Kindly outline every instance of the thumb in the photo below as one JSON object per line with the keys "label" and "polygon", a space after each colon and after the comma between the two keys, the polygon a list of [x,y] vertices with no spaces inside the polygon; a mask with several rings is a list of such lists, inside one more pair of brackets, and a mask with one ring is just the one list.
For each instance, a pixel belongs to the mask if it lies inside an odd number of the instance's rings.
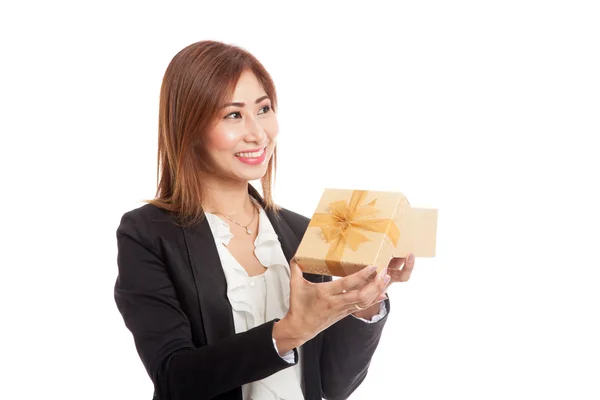
{"label": "thumb", "polygon": [[290,262],[291,277],[291,281],[293,281],[304,280],[303,273],[303,272],[300,267],[297,263],[294,257]]}

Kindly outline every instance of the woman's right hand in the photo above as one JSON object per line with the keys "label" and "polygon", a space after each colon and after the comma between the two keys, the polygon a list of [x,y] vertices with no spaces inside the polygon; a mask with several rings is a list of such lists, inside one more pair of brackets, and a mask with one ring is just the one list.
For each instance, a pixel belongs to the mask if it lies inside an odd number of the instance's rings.
{"label": "woman's right hand", "polygon": [[356,311],[356,303],[364,308],[385,299],[387,268],[375,276],[375,267],[366,267],[354,274],[325,283],[314,283],[304,279],[302,271],[293,259],[290,263],[291,274],[290,285],[290,303],[287,315],[274,325],[273,337],[276,341],[279,353],[284,354],[308,341],[325,329],[352,313]]}

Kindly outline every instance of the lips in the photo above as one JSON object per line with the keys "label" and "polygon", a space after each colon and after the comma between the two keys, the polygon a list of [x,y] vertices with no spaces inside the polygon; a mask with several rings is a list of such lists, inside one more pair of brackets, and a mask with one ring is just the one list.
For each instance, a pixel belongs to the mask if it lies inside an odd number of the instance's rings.
{"label": "lips", "polygon": [[264,148],[255,149],[247,151],[241,152],[235,154],[236,158],[241,162],[245,164],[255,166],[262,165],[266,162],[267,156],[266,147],[262,147]]}
{"label": "lips", "polygon": [[248,151],[240,152],[235,154],[236,157],[245,158],[258,158],[262,156],[266,150],[266,146],[262,148],[249,150]]}

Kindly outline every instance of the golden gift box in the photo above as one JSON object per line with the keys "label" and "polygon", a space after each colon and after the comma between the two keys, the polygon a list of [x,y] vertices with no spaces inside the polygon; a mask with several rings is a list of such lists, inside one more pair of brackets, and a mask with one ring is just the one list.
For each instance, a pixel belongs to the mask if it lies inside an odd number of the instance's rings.
{"label": "golden gift box", "polygon": [[294,257],[303,272],[324,275],[343,277],[356,272],[367,266],[376,265],[378,272],[385,268],[393,257],[406,257],[411,252],[416,257],[435,257],[436,251],[437,217],[437,209],[411,207],[405,196],[399,192],[335,189],[325,189]]}

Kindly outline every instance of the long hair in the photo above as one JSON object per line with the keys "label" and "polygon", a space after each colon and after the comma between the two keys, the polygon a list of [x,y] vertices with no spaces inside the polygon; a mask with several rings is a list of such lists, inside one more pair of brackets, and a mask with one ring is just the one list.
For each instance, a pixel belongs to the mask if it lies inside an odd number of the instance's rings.
{"label": "long hair", "polygon": [[[177,214],[181,222],[185,224],[197,223],[203,216],[202,204],[205,191],[203,183],[209,172],[209,167],[204,150],[204,139],[208,130],[215,126],[220,107],[231,98],[241,74],[247,70],[253,72],[269,97],[275,112],[277,105],[277,98],[275,86],[271,77],[262,64],[249,52],[239,47],[220,42],[207,40],[191,44],[176,54],[169,64],[164,75],[160,92],[158,138],[157,187],[155,198],[147,202],[156,206]],[[280,209],[272,200],[272,182],[275,176],[276,148],[269,162],[266,173],[261,179],[263,198],[259,199],[263,206],[276,212]],[[253,195],[258,196],[257,190],[252,190]]]}

